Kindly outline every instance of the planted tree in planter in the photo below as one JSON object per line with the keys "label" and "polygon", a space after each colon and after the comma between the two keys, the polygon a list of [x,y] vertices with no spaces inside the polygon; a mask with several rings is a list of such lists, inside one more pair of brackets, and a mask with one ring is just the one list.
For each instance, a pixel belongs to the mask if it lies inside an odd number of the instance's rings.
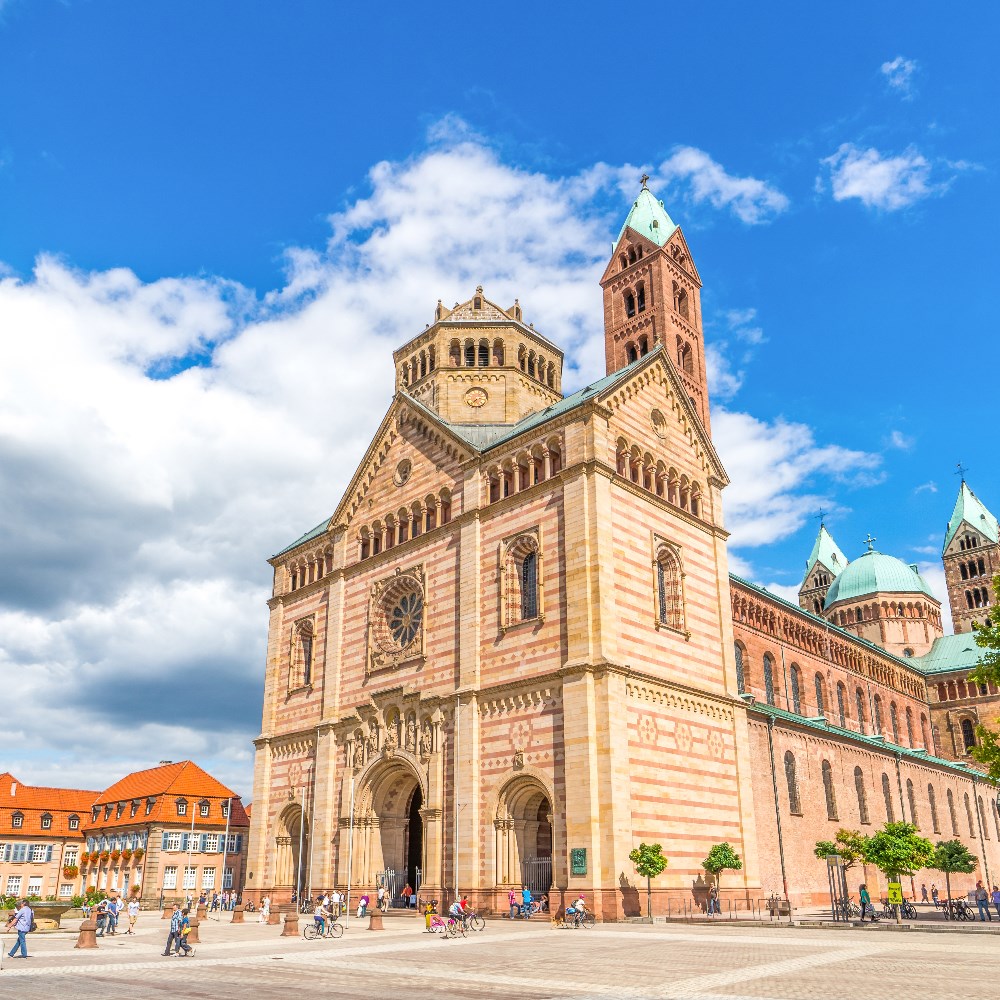
{"label": "planted tree in planter", "polygon": [[[887,823],[882,830],[864,840],[864,860],[878,868],[892,881],[901,876],[911,876],[928,865],[936,851],[931,842],[917,833],[917,827],[913,824],[902,822]],[[896,906],[896,918],[899,923],[899,912]]]}
{"label": "planted tree in planter", "polygon": [[842,859],[844,870],[850,869],[856,862],[863,861],[863,852],[865,837],[860,832],[842,828],[838,830],[834,841],[817,841],[813,852],[818,859],[824,861],[828,856],[836,854]]}
{"label": "planted tree in planter", "polygon": [[951,916],[950,874],[955,873],[969,874],[975,871],[979,859],[974,855],[957,838],[953,840],[938,842],[933,857],[929,862],[928,866],[944,873],[946,878],[946,891],[948,902],[947,916]]}
{"label": "planted tree in planter", "polygon": [[716,885],[721,891],[721,872],[725,870],[732,870],[737,871],[742,869],[744,863],[728,842],[723,842],[712,847],[702,865],[706,872],[714,876],[716,881]]}
{"label": "planted tree in planter", "polygon": [[668,859],[663,855],[660,843],[648,844],[644,842],[630,852],[629,857],[635,867],[637,874],[647,879],[647,916],[652,922],[651,909],[651,879],[660,875],[668,864]]}

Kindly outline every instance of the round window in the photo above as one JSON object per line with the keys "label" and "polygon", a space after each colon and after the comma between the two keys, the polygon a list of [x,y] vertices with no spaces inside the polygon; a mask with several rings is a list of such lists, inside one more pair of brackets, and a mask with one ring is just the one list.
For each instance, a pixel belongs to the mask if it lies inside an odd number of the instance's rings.
{"label": "round window", "polygon": [[659,437],[664,438],[667,436],[667,421],[662,412],[658,409],[654,409],[651,413],[650,418],[651,425],[654,431]]}
{"label": "round window", "polygon": [[406,483],[410,476],[412,468],[411,462],[407,459],[403,459],[398,464],[394,476],[394,481],[397,486],[401,486]]}
{"label": "round window", "polygon": [[423,609],[423,603],[421,595],[415,591],[398,596],[387,611],[387,623],[390,634],[394,643],[401,649],[409,645],[418,635],[422,621]]}

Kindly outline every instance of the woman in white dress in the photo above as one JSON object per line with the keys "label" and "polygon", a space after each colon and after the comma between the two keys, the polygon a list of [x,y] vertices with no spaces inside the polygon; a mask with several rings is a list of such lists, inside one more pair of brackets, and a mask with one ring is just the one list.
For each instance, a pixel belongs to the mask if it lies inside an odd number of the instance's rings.
{"label": "woman in white dress", "polygon": [[270,899],[268,895],[262,898],[259,916],[259,923],[264,924],[268,923],[270,908]]}

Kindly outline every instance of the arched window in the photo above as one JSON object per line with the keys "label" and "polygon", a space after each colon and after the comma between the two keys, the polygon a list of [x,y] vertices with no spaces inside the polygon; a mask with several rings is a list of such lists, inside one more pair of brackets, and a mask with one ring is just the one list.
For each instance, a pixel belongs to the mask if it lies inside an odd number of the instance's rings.
{"label": "arched window", "polygon": [[735,643],[735,650],[736,678],[738,693],[743,694],[746,690],[743,649],[739,643]]}
{"label": "arched window", "polygon": [[953,791],[949,788],[946,793],[947,805],[948,805],[952,834],[957,837],[959,834]]}
{"label": "arched window", "polygon": [[892,740],[894,744],[899,745],[899,735],[898,714],[895,702],[890,702],[890,719],[892,735]]}
{"label": "arched window", "polygon": [[826,715],[826,709],[824,695],[824,681],[821,674],[817,672],[814,679],[815,692],[816,696],[817,715]]}
{"label": "arched window", "polygon": [[521,616],[522,620],[534,619],[537,615],[537,553],[529,552],[524,556],[521,566]]}
{"label": "arched window", "polygon": [[465,367],[475,367],[475,344],[470,340],[465,343]]}
{"label": "arched window", "polygon": [[626,348],[626,352],[628,363],[631,363],[637,360],[639,355],[634,344],[630,342]]}
{"label": "arched window", "polygon": [[969,797],[968,793],[964,793],[964,803],[967,816],[968,829],[970,838],[975,838],[975,832],[973,816]]}
{"label": "arched window", "polygon": [[908,742],[911,749],[914,745],[913,714],[911,708],[907,707],[905,715],[906,729]]}
{"label": "arched window", "polygon": [[789,811],[794,815],[801,815],[801,805],[796,773],[796,764],[794,756],[791,751],[786,751],[784,758],[784,764],[789,803]]}
{"label": "arched window", "polygon": [[478,348],[478,365],[481,367],[486,367],[489,363],[489,347],[488,342],[484,340],[479,343]]}
{"label": "arched window", "polygon": [[645,311],[646,306],[645,289],[643,283],[638,283],[636,291],[636,300],[638,313]]}
{"label": "arched window", "polygon": [[660,625],[683,631],[684,623],[680,565],[677,554],[665,545],[658,548],[655,567],[656,579],[657,620]]}
{"label": "arched window", "polygon": [[964,747],[964,751],[967,755],[976,745],[976,740],[973,725],[971,720],[967,718],[961,721],[961,729]]}
{"label": "arched window", "polygon": [[883,728],[882,705],[880,696],[876,695],[874,699],[874,731],[875,735],[884,735]]}
{"label": "arched window", "polygon": [[634,297],[631,291],[626,291],[624,294],[624,303],[626,315],[628,317],[634,317],[636,310]]}
{"label": "arched window", "polygon": [[934,788],[932,784],[928,784],[927,788],[929,805],[932,823],[932,828],[934,833],[940,833],[940,827],[936,804],[936,797]]}
{"label": "arched window", "polygon": [[790,671],[791,679],[792,707],[792,711],[796,714],[801,715],[801,697],[800,674],[798,666],[793,664]]}
{"label": "arched window", "polygon": [[860,824],[867,824],[870,822],[862,769],[859,766],[854,769],[854,776],[859,812]]}
{"label": "arched window", "polygon": [[865,701],[862,689],[860,687],[856,689],[856,703],[859,731],[863,736],[865,733],[865,714],[864,707]]}
{"label": "arched window", "polygon": [[890,779],[887,773],[883,772],[882,777],[882,788],[884,800],[887,822],[895,822]]}
{"label": "arched window", "polygon": [[915,798],[914,786],[911,779],[907,779],[906,786],[910,814],[909,821],[919,828],[920,825]]}
{"label": "arched window", "polygon": [[825,760],[822,763],[822,776],[824,788],[828,820],[833,821],[838,820],[837,808],[835,795],[835,791],[833,783],[832,768],[829,761]]}
{"label": "arched window", "polygon": [[838,682],[837,689],[838,713],[839,724],[842,728],[846,728],[847,715],[846,704],[847,698],[846,687],[842,682]]}
{"label": "arched window", "polygon": [[775,706],[774,672],[773,660],[769,653],[765,653],[763,659],[763,667],[765,691],[765,696],[767,705]]}

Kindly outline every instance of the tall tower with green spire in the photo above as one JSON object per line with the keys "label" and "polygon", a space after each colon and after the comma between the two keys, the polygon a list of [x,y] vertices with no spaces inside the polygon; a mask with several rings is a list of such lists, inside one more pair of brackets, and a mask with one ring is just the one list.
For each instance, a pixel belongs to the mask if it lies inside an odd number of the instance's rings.
{"label": "tall tower with green spire", "polygon": [[971,633],[973,622],[981,622],[996,599],[992,589],[992,580],[1000,571],[1000,532],[997,519],[978,498],[963,478],[952,514],[946,529],[942,555],[955,633]]}
{"label": "tall tower with green spire", "polygon": [[611,259],[601,280],[603,290],[607,374],[616,371],[660,345],[678,370],[688,394],[705,427],[709,431],[709,406],[700,299],[701,281],[680,227],[671,220],[663,205],[647,187],[648,176],[643,175],[640,193],[633,203],[613,247]]}
{"label": "tall tower with green spire", "polygon": [[824,603],[830,587],[835,579],[848,565],[849,561],[826,528],[822,521],[809,558],[806,562],[806,573],[799,591],[799,604],[803,609],[822,616]]}

